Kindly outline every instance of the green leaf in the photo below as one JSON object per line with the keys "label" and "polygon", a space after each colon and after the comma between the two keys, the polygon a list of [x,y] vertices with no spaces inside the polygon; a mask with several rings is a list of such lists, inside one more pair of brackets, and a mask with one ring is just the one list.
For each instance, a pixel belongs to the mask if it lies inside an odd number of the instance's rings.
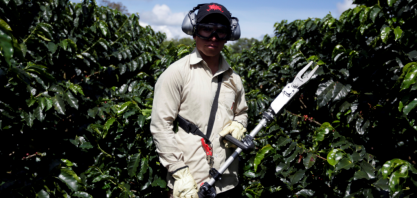
{"label": "green leaf", "polygon": [[106,116],[103,111],[103,108],[98,108],[98,115],[102,120],[106,120]]}
{"label": "green leaf", "polygon": [[404,106],[403,105],[402,101],[400,101],[399,104],[398,108],[399,112],[401,112]]}
{"label": "green leaf", "polygon": [[59,45],[66,51],[70,52],[74,52],[74,54],[77,50],[77,46],[75,42],[73,40],[69,39],[65,39],[61,41]]}
{"label": "green leaf", "polygon": [[333,91],[336,83],[333,81],[331,80],[327,81],[327,82],[319,84],[319,86],[316,92],[318,105],[320,107],[327,105],[327,103],[331,101],[333,97]]}
{"label": "green leaf", "polygon": [[141,181],[144,179],[144,175],[147,171],[149,166],[148,163],[148,159],[144,157],[145,158],[142,158],[141,162],[140,171],[137,175],[137,179]]}
{"label": "green leaf", "polygon": [[417,98],[416,98],[404,107],[403,112],[405,115],[408,115],[411,111],[412,110],[417,106]]}
{"label": "green leaf", "polygon": [[89,149],[93,148],[93,147],[90,142],[84,142],[86,143],[82,143],[79,147],[82,149]]}
{"label": "green leaf", "polygon": [[40,121],[42,122],[44,120],[45,116],[42,111],[42,110],[41,106],[37,106],[39,107],[35,108],[34,112],[34,116]]}
{"label": "green leaf", "polygon": [[25,43],[20,43],[19,45],[22,52],[23,57],[25,57],[25,56],[27,52],[27,47]]}
{"label": "green leaf", "polygon": [[405,76],[403,81],[401,85],[401,90],[408,89],[411,85],[416,83],[417,79],[417,63],[415,62],[414,62],[407,64],[403,69],[403,75],[405,72]]}
{"label": "green leaf", "polygon": [[3,29],[8,31],[12,31],[11,27],[6,23],[8,22],[6,22],[2,19],[0,17],[0,28],[4,28]]}
{"label": "green leaf", "polygon": [[83,95],[84,95],[83,90],[82,92],[82,87],[80,85],[71,83],[70,84],[68,88],[71,89],[72,92],[77,95],[77,93],[79,93]]}
{"label": "green leaf", "polygon": [[[87,58],[84,60],[88,60],[92,62],[96,63],[96,61],[94,57],[89,53],[87,52],[83,52],[81,55],[81,59]],[[89,62],[87,65],[89,66]]]}
{"label": "green leaf", "polygon": [[389,6],[392,7],[392,5],[398,0],[387,0]]}
{"label": "green leaf", "polygon": [[330,123],[326,122],[324,123],[320,126],[320,127],[315,133],[314,137],[315,141],[323,141],[325,137],[325,135],[329,134],[333,129],[334,131],[334,129]]}
{"label": "green leaf", "polygon": [[107,133],[111,126],[116,120],[117,119],[113,117],[109,119],[108,119],[105,124],[104,126],[104,130],[103,137],[104,138],[106,137]]}
{"label": "green leaf", "polygon": [[403,165],[407,165],[408,163],[409,162],[399,159],[393,159],[391,160],[386,162],[380,170],[381,173],[384,179],[387,179],[388,177],[395,168]]}
{"label": "green leaf", "polygon": [[42,35],[38,34],[36,35],[46,41],[51,41],[51,40]]}
{"label": "green leaf", "polygon": [[23,4],[23,0],[14,0],[14,2],[16,5],[17,6],[21,6]]}
{"label": "green leaf", "polygon": [[[417,60],[417,51],[415,50],[413,50],[408,53],[408,57],[411,59]],[[404,71],[407,71],[406,69],[408,64],[409,65],[411,65],[408,67],[413,67],[413,65],[417,64],[414,62],[410,62],[412,63],[408,63],[405,67],[404,65],[403,72],[404,74]]]}
{"label": "green leaf", "polygon": [[4,57],[6,61],[9,66],[11,65],[10,60],[13,56],[14,51],[12,41],[12,37],[5,32],[1,27],[0,30],[0,46],[2,50],[3,54]]}
{"label": "green leaf", "polygon": [[100,37],[99,41],[97,41],[100,45],[101,46],[103,47],[106,52],[108,49],[109,44],[105,39],[101,38]]}
{"label": "green leaf", "polygon": [[52,98],[52,102],[55,109],[59,114],[65,115],[65,111],[66,111],[65,107],[64,102],[60,96],[58,95],[54,95],[56,96]]}
{"label": "green leaf", "polygon": [[292,142],[290,146],[283,152],[283,155],[284,157],[288,155],[293,151],[297,144],[295,143],[297,142]]}
{"label": "green leaf", "polygon": [[125,102],[124,104],[120,105],[122,106],[118,109],[117,114],[119,115],[123,114],[128,108],[130,104],[131,106],[132,102],[128,101],[129,102]]}
{"label": "green leaf", "polygon": [[343,158],[336,166],[336,170],[339,170],[344,169],[348,170],[354,166],[354,164],[346,158]]}
{"label": "green leaf", "polygon": [[79,186],[78,181],[81,181],[79,177],[77,176],[75,172],[71,170],[66,168],[62,168],[61,171],[61,172],[58,177],[58,179],[62,181],[64,183],[73,191],[78,191]]}
{"label": "green leaf", "polygon": [[376,19],[376,18],[381,10],[379,7],[375,6],[374,6],[371,11],[370,13],[370,17],[372,20],[374,24]]}
{"label": "green leaf", "polygon": [[74,165],[72,162],[67,159],[61,159],[62,162],[66,164],[66,166],[70,167]]}
{"label": "green leaf", "polygon": [[402,34],[403,31],[401,30],[400,26],[397,26],[394,30],[395,37],[395,41],[396,41],[401,38]]}
{"label": "green leaf", "polygon": [[360,170],[356,172],[355,172],[354,176],[354,180],[362,179],[366,179],[368,180],[370,179],[368,175],[365,171]]}
{"label": "green leaf", "polygon": [[386,179],[379,179],[378,181],[374,183],[375,186],[382,189],[382,190],[389,191],[389,189],[388,180]]}
{"label": "green leaf", "polygon": [[57,50],[58,45],[56,45],[52,42],[48,42],[47,49],[48,47],[48,49],[52,54],[56,52],[55,51]]}
{"label": "green leaf", "polygon": [[358,134],[362,135],[365,133],[365,129],[364,131],[362,127],[363,120],[364,122],[363,117],[362,119],[361,117],[357,119],[356,122],[355,126],[356,130],[358,133]]}
{"label": "green leaf", "polygon": [[37,103],[38,101],[39,106],[41,110],[45,109],[46,105],[46,99],[43,97],[39,97]]}
{"label": "green leaf", "polygon": [[53,27],[49,24],[45,23],[39,23],[36,28],[36,32],[38,36],[47,41],[51,41],[52,38],[53,40],[52,31]]}
{"label": "green leaf", "polygon": [[343,157],[343,153],[338,149],[333,149],[328,153],[327,157],[327,161],[330,165],[335,166],[342,157]]}
{"label": "green leaf", "polygon": [[389,185],[392,192],[395,192],[401,190],[402,188],[400,184],[400,178],[406,178],[408,175],[408,165],[402,165],[399,169],[392,174],[389,180]]}
{"label": "green leaf", "polygon": [[297,146],[296,149],[289,157],[285,158],[284,157],[284,162],[287,163],[289,163],[293,161],[298,155],[302,150],[303,149]]}
{"label": "green leaf", "polygon": [[123,84],[119,89],[119,93],[122,94],[123,94],[127,91],[128,85],[127,84]]}
{"label": "green leaf", "polygon": [[129,160],[127,170],[128,168],[128,173],[130,177],[133,177],[136,173],[138,167],[141,159],[140,158],[140,153],[137,153],[132,156],[131,157]]}
{"label": "green leaf", "polygon": [[138,121],[137,121],[139,126],[140,126],[142,129],[145,123],[146,117],[142,115],[139,115],[138,117]]}
{"label": "green leaf", "polygon": [[298,170],[295,174],[289,177],[291,184],[292,185],[296,184],[299,181],[303,178],[305,174],[305,170]]}
{"label": "green leaf", "polygon": [[247,171],[243,174],[247,177],[252,178],[256,178],[256,174],[253,172],[249,170]]}
{"label": "green leaf", "polygon": [[[155,179],[154,180],[152,184],[152,186],[159,186],[161,188],[166,188],[166,182],[165,180],[158,177]],[[156,178],[156,175],[155,176]]]}
{"label": "green leaf", "polygon": [[254,162],[254,169],[256,173],[257,169],[258,166],[264,158],[268,153],[271,154],[269,153],[275,152],[275,150],[272,146],[268,144],[269,145],[264,146],[262,149],[257,152]]}
{"label": "green leaf", "polygon": [[141,190],[144,190],[148,188],[151,183],[150,179],[149,181],[144,184],[141,188]]}
{"label": "green leaf", "polygon": [[381,32],[381,40],[385,43],[387,43],[388,38],[391,31],[391,28],[389,27],[385,27]]}
{"label": "green leaf", "polygon": [[64,96],[66,100],[67,103],[72,107],[78,110],[79,105],[78,104],[78,99],[77,99],[72,95],[70,91],[67,91]]}
{"label": "green leaf", "polygon": [[[32,98],[30,98],[26,100],[27,106],[30,107],[36,102],[36,99]],[[35,89],[30,89],[33,90]]]}
{"label": "green leaf", "polygon": [[100,29],[102,34],[106,37],[107,37],[108,31],[107,25],[104,21],[100,21],[98,22],[99,28]]}
{"label": "green leaf", "polygon": [[105,174],[101,174],[103,175],[100,175],[94,178],[92,182],[95,183],[105,180],[109,180],[114,178],[113,177],[109,175]]}
{"label": "green leaf", "polygon": [[29,112],[29,113],[24,112],[24,118],[28,126],[31,127],[33,126],[33,122],[35,118],[35,116]]}
{"label": "green leaf", "polygon": [[339,54],[346,51],[344,47],[343,46],[339,44],[340,45],[336,45],[333,50],[332,54],[332,58],[334,58]]}
{"label": "green leaf", "polygon": [[135,87],[138,83],[138,81],[133,81],[128,87],[128,92],[130,92],[134,91]]}
{"label": "green leaf", "polygon": [[368,17],[368,12],[369,14],[370,8],[368,7],[364,8],[366,9],[362,9],[362,13],[361,11],[359,19],[361,23],[365,23]]}
{"label": "green leaf", "polygon": [[316,161],[317,155],[313,153],[308,153],[306,157],[304,158],[303,163],[306,169],[308,169],[312,167]]}
{"label": "green leaf", "polygon": [[92,198],[94,197],[86,192],[78,191],[74,193],[71,195],[75,197],[86,198]]}
{"label": "green leaf", "polygon": [[350,91],[351,89],[351,85],[346,85],[346,86],[339,82],[336,82],[332,95],[333,97],[333,101],[340,100],[346,97]]}
{"label": "green leaf", "polygon": [[50,197],[48,193],[42,189],[42,190],[39,191],[36,195],[36,197],[41,198],[49,198]]}
{"label": "green leaf", "polygon": [[277,148],[284,146],[293,141],[292,140],[291,138],[287,138],[282,136],[278,139],[277,144]]}
{"label": "green leaf", "polygon": [[98,108],[96,107],[92,109],[89,109],[88,112],[88,116],[92,117],[93,119],[95,117],[98,112]]}
{"label": "green leaf", "polygon": [[309,197],[313,196],[315,192],[313,190],[307,189],[303,189],[299,191],[295,194],[298,196]]}
{"label": "green leaf", "polygon": [[47,111],[52,108],[53,104],[53,101],[51,99],[47,98],[45,98],[46,104],[46,110],[44,111]]}

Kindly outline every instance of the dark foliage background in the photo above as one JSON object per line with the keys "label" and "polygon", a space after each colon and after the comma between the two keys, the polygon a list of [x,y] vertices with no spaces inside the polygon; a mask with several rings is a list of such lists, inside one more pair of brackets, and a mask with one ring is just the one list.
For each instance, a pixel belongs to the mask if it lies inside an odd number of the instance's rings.
{"label": "dark foliage background", "polygon": [[[0,196],[5,197],[91,197],[161,197],[167,190],[165,179],[166,171],[159,163],[149,128],[153,96],[153,87],[159,75],[172,63],[192,51],[192,45],[169,43],[162,44],[165,38],[163,34],[154,32],[150,27],[141,27],[135,14],[128,16],[116,10],[98,6],[94,0],[76,4],[63,0],[38,0],[34,1],[0,0],[0,90],[0,130],[2,134],[0,154]],[[291,82],[300,69],[310,61],[321,67],[289,105],[256,138],[257,149],[249,154],[242,154],[240,179],[247,197],[268,197],[272,196],[305,197],[414,197],[416,184],[416,140],[417,72],[416,29],[417,2],[411,0],[357,1],[357,7],[346,11],[337,19],[329,15],[321,19],[310,19],[275,23],[275,37],[266,37],[261,41],[247,41],[244,50],[240,51],[226,47],[222,53],[243,79],[249,108],[249,130],[256,126],[263,112],[286,84]]]}

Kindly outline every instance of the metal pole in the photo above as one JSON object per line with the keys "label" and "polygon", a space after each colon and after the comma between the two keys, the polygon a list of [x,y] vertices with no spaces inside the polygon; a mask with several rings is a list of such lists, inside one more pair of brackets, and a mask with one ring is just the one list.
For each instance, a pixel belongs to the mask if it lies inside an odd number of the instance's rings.
{"label": "metal pole", "polygon": [[[224,172],[234,160],[242,151],[242,149],[241,148],[237,148],[233,153],[225,162],[218,171],[221,174],[225,173]],[[250,136],[255,137],[258,132],[265,126],[266,126],[267,121],[264,117],[259,124],[251,131]],[[208,184],[212,186],[215,182],[216,180],[213,178],[211,178],[208,182]]]}

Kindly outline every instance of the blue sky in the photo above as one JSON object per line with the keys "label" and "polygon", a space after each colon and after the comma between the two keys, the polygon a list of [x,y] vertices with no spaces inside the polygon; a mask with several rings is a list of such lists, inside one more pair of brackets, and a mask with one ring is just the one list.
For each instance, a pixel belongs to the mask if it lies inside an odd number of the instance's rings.
{"label": "blue sky", "polygon": [[[224,5],[233,15],[239,19],[242,34],[240,38],[251,38],[262,39],[265,34],[273,35],[273,27],[275,23],[284,20],[292,21],[298,19],[304,19],[317,17],[321,18],[330,13],[335,17],[339,17],[344,10],[354,7],[351,0],[259,0],[223,0],[214,2]],[[149,25],[156,31],[165,32],[168,38],[181,38],[189,36],[182,32],[181,25],[185,15],[188,12],[199,3],[209,3],[213,1],[202,2],[193,0],[183,0],[179,1],[175,0],[111,0],[109,1],[120,2],[127,7],[129,13],[138,13],[140,17],[140,24],[144,26]],[[95,0],[100,4],[101,0]],[[78,2],[76,0],[71,1]]]}

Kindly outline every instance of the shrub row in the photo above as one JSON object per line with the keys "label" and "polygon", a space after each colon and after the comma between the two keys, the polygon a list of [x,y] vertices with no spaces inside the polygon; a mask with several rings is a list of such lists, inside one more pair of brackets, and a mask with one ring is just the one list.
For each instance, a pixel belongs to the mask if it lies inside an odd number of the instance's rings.
{"label": "shrub row", "polygon": [[[191,52],[190,46],[161,46],[165,36],[139,24],[139,15],[126,16],[115,10],[98,6],[94,0],[76,4],[65,0],[40,0],[25,2],[18,0],[4,1],[0,2],[0,82],[2,94],[0,101],[1,158],[0,195],[11,197],[69,197],[129,197],[133,196],[146,197],[162,196],[167,190],[165,179],[166,171],[159,163],[149,128],[153,96],[153,87],[159,75],[173,62]],[[248,154],[242,154],[240,178],[246,197],[292,196],[317,197],[405,197],[414,195],[415,177],[416,140],[417,72],[416,29],[416,2],[411,0],[357,1],[357,7],[346,11],[337,19],[329,15],[321,19],[310,19],[275,23],[275,37],[265,36],[263,40],[241,53],[230,54],[226,46],[223,53],[235,71],[242,76],[249,108],[249,130],[256,126],[263,112],[286,84],[291,82],[300,69],[311,60],[321,67],[290,104],[256,138],[257,149]]]}

